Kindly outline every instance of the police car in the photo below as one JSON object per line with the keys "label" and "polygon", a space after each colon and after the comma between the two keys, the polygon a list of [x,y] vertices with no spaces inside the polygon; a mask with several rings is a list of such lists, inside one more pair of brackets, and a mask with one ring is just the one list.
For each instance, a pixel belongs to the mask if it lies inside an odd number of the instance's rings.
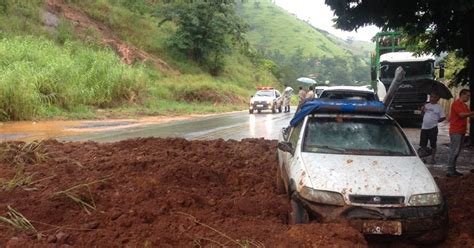
{"label": "police car", "polygon": [[278,109],[278,112],[282,113],[283,98],[280,92],[272,87],[257,87],[256,93],[251,97],[249,107],[249,113],[252,114],[256,111],[260,114],[262,110],[271,110],[274,114]]}

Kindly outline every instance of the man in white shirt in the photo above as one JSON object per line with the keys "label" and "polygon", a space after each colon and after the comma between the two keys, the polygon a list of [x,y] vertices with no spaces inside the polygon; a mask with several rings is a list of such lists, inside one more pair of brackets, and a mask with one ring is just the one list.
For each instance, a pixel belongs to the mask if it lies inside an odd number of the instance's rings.
{"label": "man in white shirt", "polygon": [[436,163],[435,159],[436,149],[436,145],[438,133],[438,123],[443,121],[446,119],[445,114],[442,107],[438,102],[440,98],[435,92],[430,95],[429,103],[425,104],[422,108],[423,116],[423,120],[420,137],[420,148],[427,150],[428,141],[430,141],[430,146],[432,151],[431,154],[431,163]]}

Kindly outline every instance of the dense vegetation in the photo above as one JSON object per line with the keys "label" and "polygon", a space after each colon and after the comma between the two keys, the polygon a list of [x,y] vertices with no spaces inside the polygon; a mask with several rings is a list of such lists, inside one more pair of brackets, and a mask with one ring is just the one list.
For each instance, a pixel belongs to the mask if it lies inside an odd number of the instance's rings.
{"label": "dense vegetation", "polygon": [[54,31],[43,25],[43,1],[26,1],[2,0],[0,18],[0,120],[18,120],[49,117],[76,118],[91,118],[95,116],[94,109],[105,108],[117,114],[157,114],[199,112],[212,112],[242,109],[256,85],[261,84],[275,85],[276,81],[263,67],[255,66],[246,56],[230,50],[222,59],[227,66],[221,71],[219,76],[213,77],[207,72],[207,68],[199,65],[173,49],[169,49],[168,42],[175,27],[171,24],[157,26],[163,18],[152,16],[156,9],[144,1],[136,1],[132,4],[128,1],[66,1],[76,5],[96,19],[105,23],[121,38],[145,51],[161,56],[172,66],[180,71],[179,75],[170,74],[159,70],[152,65],[138,62],[130,66],[123,64],[111,48],[100,43],[100,33],[93,29],[84,34],[78,34],[67,20],[61,19]]}
{"label": "dense vegetation", "polygon": [[[192,112],[208,112],[243,109],[249,96],[257,85],[278,85],[277,78],[281,82],[292,82],[298,77],[312,74],[319,75],[317,80],[348,83],[362,80],[368,72],[364,60],[337,46],[332,39],[266,1],[262,1],[260,7],[268,9],[256,15],[246,16],[247,10],[255,10],[256,5],[252,2],[222,1],[221,5],[206,1],[194,1],[192,5],[185,1],[139,0],[66,0],[65,2],[84,13],[94,21],[106,26],[116,37],[153,56],[159,57],[180,73],[170,73],[150,63],[137,61],[131,65],[123,64],[113,49],[103,42],[103,31],[93,27],[79,30],[71,20],[59,18],[54,25],[44,25],[50,13],[46,12],[44,0],[23,1],[15,0],[0,0],[0,120],[17,120],[55,117],[66,118],[92,118],[96,116],[96,109],[105,109],[115,115],[187,113]],[[259,31],[261,23],[270,13],[274,18],[271,22],[265,21],[268,31],[291,19],[284,27],[295,25],[292,29],[307,35],[300,39],[288,40],[287,45],[277,48],[260,45],[253,36]],[[269,44],[286,44],[270,35]]]}

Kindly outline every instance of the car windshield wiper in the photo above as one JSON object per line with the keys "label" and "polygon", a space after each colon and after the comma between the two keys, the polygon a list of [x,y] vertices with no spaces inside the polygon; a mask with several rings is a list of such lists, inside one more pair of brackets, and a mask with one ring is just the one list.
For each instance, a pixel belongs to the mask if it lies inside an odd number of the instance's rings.
{"label": "car windshield wiper", "polygon": [[404,153],[395,151],[388,150],[370,149],[351,149],[350,151],[362,153],[376,154],[385,155],[393,156],[398,155],[405,155]]}
{"label": "car windshield wiper", "polygon": [[346,149],[334,147],[329,146],[325,145],[321,146],[323,145],[308,145],[307,148],[309,147],[310,148],[327,149],[326,150],[336,151],[342,153],[346,152]]}

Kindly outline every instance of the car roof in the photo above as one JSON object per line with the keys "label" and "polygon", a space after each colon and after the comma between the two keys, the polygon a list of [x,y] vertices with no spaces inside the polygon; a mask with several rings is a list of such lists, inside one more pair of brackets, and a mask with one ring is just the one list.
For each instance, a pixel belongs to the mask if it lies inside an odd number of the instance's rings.
{"label": "car roof", "polygon": [[378,119],[389,120],[393,120],[390,116],[386,115],[378,115],[358,114],[349,114],[331,113],[313,113],[309,115],[306,116],[309,117],[334,117],[351,118],[370,119]]}
{"label": "car roof", "polygon": [[326,89],[330,88],[330,86],[316,86],[315,89]]}
{"label": "car roof", "polygon": [[299,112],[297,112],[290,122],[290,126],[294,126],[304,119],[308,115],[323,113],[330,114],[339,114],[367,116],[383,116],[386,114],[386,110],[385,106],[382,102],[378,101],[350,100],[322,99],[317,99],[305,102],[301,107]]}
{"label": "car roof", "polygon": [[369,89],[365,86],[332,86],[327,88],[323,91],[345,91],[349,92],[354,91],[368,93],[374,93],[374,91],[370,89]]}

